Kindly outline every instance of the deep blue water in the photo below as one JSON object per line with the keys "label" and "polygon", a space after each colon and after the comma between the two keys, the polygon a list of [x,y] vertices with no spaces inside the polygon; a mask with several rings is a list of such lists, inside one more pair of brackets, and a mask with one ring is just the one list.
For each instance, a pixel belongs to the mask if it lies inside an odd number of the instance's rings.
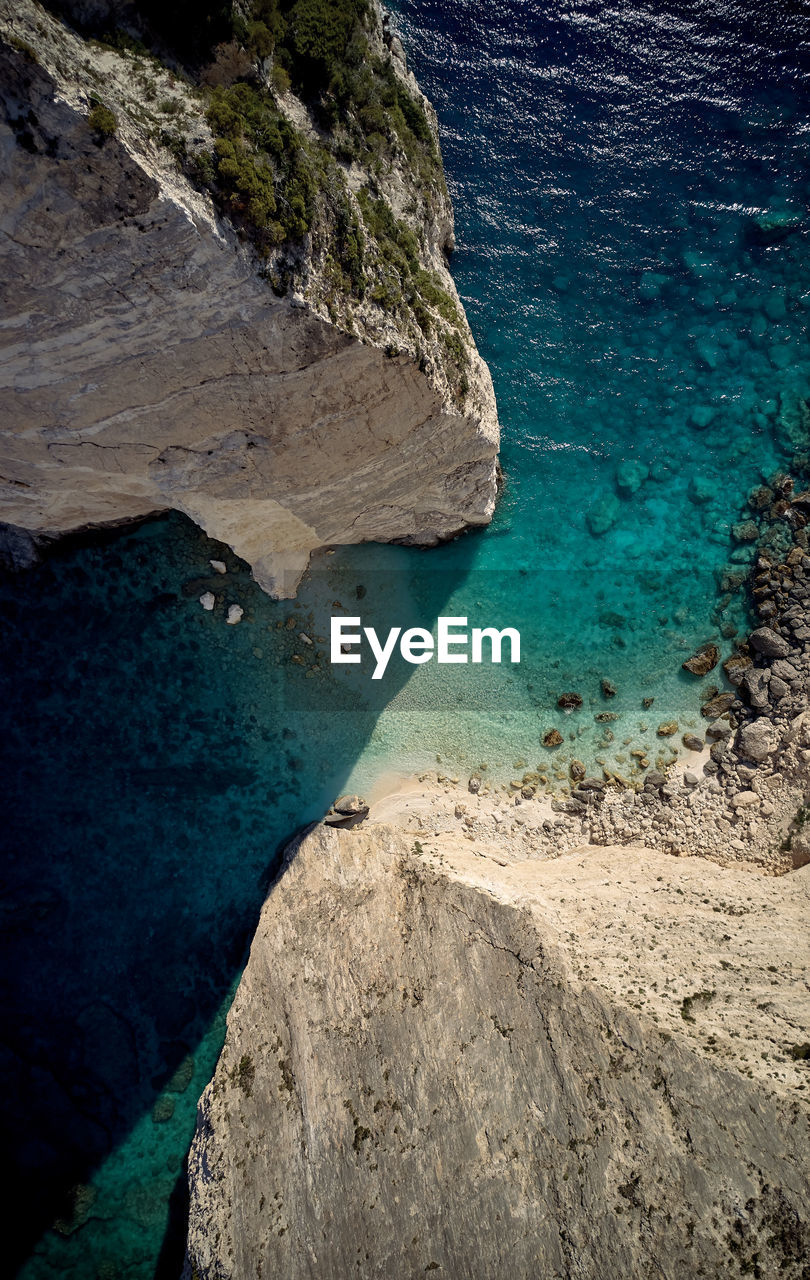
{"label": "deep blue water", "polygon": [[[750,554],[729,537],[750,488],[790,461],[803,442],[790,427],[810,387],[807,319],[810,307],[809,4],[670,3],[625,5],[399,1],[396,16],[413,68],[437,107],[460,244],[452,268],[499,398],[507,486],[492,529],[433,552],[363,547],[319,558],[297,604],[269,602],[236,559],[177,516],[64,552],[1,591],[4,818],[2,1110],[15,1191],[7,1249],[29,1277],[176,1275],[182,1219],[183,1166],[197,1098],[215,1063],[229,997],[282,841],[347,785],[366,787],[385,769],[488,762],[494,774],[509,773],[515,757],[541,760],[540,733],[555,724],[567,737],[556,767],[564,774],[568,754],[619,760],[633,744],[653,743],[660,719],[698,724],[699,684],[679,671],[687,650],[713,635],[726,645],[745,622],[745,598],[718,595],[718,572]],[[382,626],[466,613],[474,624],[519,625],[525,642],[522,667],[490,672],[394,664],[378,688],[350,670],[334,679],[318,642],[334,599]],[[197,600],[212,555],[229,562],[214,615],[203,614]],[[601,675],[616,683],[614,743],[594,721]],[[555,696],[572,687],[585,696],[583,712],[563,718]],[[239,627],[224,626],[223,608],[236,600],[247,610]]]}

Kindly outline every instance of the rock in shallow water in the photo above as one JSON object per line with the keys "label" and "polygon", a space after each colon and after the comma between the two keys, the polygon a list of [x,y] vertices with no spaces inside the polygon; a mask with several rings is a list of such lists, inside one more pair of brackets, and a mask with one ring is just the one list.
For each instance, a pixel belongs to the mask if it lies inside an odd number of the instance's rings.
{"label": "rock in shallow water", "polygon": [[577,692],[566,692],[559,696],[557,700],[558,707],[566,711],[575,710],[581,708],[583,704],[583,699]]}
{"label": "rock in shallow water", "polygon": [[720,657],[720,652],[717,646],[710,642],[699,647],[693,656],[682,663],[682,668],[698,676],[704,676],[716,666]]}
{"label": "rock in shallow water", "polygon": [[714,720],[725,714],[730,708],[735,700],[734,695],[730,693],[723,693],[714,696],[701,706],[701,714],[707,719]]}

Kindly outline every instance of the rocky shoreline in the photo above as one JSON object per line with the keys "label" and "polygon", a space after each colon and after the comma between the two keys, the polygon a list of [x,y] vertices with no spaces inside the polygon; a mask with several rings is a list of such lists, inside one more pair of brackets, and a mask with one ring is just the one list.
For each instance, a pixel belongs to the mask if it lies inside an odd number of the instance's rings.
{"label": "rocky shoreline", "polygon": [[[637,750],[632,779],[605,765],[601,776],[586,776],[585,766],[575,759],[570,765],[570,786],[542,789],[549,777],[535,770],[501,787],[490,786],[480,771],[473,772],[465,787],[441,772],[420,775],[419,783],[428,787],[426,804],[415,804],[413,786],[401,806],[389,799],[381,807],[386,820],[402,821],[443,838],[455,828],[469,841],[497,839],[506,857],[555,857],[586,844],[599,846],[638,843],[670,854],[703,856],[721,864],[744,863],[776,876],[810,863],[810,828],[805,829],[810,793],[810,554],[805,524],[810,511],[810,490],[794,494],[794,480],[782,474],[750,494],[749,505],[767,516],[762,528],[751,521],[759,539],[751,572],[752,603],[760,624],[722,665],[736,693],[712,689],[700,708],[707,723],[703,737],[689,731],[680,738],[685,752],[668,766],[655,767]],[[705,676],[719,661],[717,646],[706,644],[682,665],[696,675]],[[662,723],[657,733],[665,741],[678,733],[678,722]],[[747,573],[730,583],[724,570],[720,587],[743,588]],[[564,694],[559,701],[578,709],[582,701],[577,694]],[[543,744],[553,750],[564,739],[547,733]],[[720,602],[719,615],[730,598],[726,592]]]}
{"label": "rocky shoreline", "polygon": [[[793,545],[779,557],[761,548],[752,588],[760,623],[723,666],[738,694],[714,692],[704,736],[683,734],[687,756],[663,771],[646,767],[640,789],[605,768],[603,777],[577,776],[565,796],[536,788],[530,775],[497,789],[476,773],[466,781],[428,774],[388,788],[368,806],[356,795],[336,802],[326,819],[293,842],[262,913],[214,1079],[202,1097],[189,1161],[190,1213],[186,1277],[247,1276],[264,1269],[290,1276],[381,1276],[404,1271],[520,1277],[542,1273],[602,1277],[607,1274],[806,1276],[806,1163],[797,1134],[806,1123],[807,1001],[805,928],[810,842],[805,831],[810,773],[810,625],[810,558],[803,523],[796,522]],[[695,656],[701,677],[720,660],[707,646]],[[777,886],[773,877],[805,867]]]}

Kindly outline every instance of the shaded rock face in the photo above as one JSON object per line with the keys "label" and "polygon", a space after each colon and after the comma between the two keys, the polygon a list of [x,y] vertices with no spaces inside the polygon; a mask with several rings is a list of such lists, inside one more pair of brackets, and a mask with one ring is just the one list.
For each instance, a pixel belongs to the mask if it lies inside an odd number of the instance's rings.
{"label": "shaded rock face", "polygon": [[[28,19],[39,62],[9,44],[1,45],[0,160],[0,245],[4,322],[0,340],[0,382],[5,406],[0,441],[0,521],[36,532],[61,532],[173,508],[182,511],[252,564],[258,582],[274,595],[292,595],[313,549],[326,544],[400,540],[427,546],[490,519],[494,505],[498,427],[491,380],[466,331],[470,389],[462,407],[407,354],[388,356],[382,346],[350,336],[298,297],[277,298],[234,233],[120,109],[119,133],[100,142],[87,121],[89,87],[100,81],[116,106],[115,92],[127,93],[126,66],[113,52],[96,52],[29,2],[21,0],[14,17]],[[95,59],[95,82],[81,69],[85,58]],[[12,9],[0,5],[0,36]],[[205,128],[196,99],[186,104]],[[432,265],[453,288],[441,259]]]}
{"label": "shaded rock face", "polygon": [[[672,1277],[746,1274],[755,1255],[761,1274],[799,1278],[806,1244],[806,1108],[764,1075],[750,1080],[704,1048],[715,1003],[728,1003],[721,990],[698,990],[663,1019],[675,1035],[630,1008],[625,991],[640,975],[621,973],[621,958],[599,947],[610,913],[599,922],[599,882],[621,883],[628,851],[505,867],[470,851],[444,861],[410,852],[403,836],[379,826],[344,833],[317,827],[301,842],[267,901],[232,1011],[223,1056],[203,1098],[190,1159],[189,1270],[198,1277],[382,1277],[436,1274],[477,1277]],[[649,915],[635,904],[662,890],[666,868],[693,878],[696,903],[713,890],[734,896],[733,873],[644,853],[653,863],[627,895],[620,952],[626,951],[637,927],[653,935]],[[764,895],[760,939],[747,919],[751,956],[772,932],[771,909],[785,887],[738,873],[740,902]],[[684,912],[679,886],[671,893],[676,946]],[[646,937],[639,950],[642,973],[660,963]],[[741,934],[723,956],[734,965],[747,944]],[[793,937],[799,902],[785,907],[785,930]],[[578,920],[577,897],[586,894],[593,919]],[[702,955],[692,937],[680,939],[691,955]],[[805,905],[807,885],[790,878]]]}

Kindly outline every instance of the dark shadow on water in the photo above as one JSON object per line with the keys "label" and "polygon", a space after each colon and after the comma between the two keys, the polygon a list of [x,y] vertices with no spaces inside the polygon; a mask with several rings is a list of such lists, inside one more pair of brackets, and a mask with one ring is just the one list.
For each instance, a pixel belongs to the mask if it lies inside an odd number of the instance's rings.
{"label": "dark shadow on water", "polygon": [[162,1241],[154,1274],[154,1280],[178,1280],[184,1264],[190,1200],[189,1195],[187,1161],[184,1159],[182,1169],[171,1195],[169,1203],[169,1221]]}
{"label": "dark shadow on water", "polygon": [[[184,1235],[185,1181],[181,1165],[191,1128],[164,1140],[176,1106],[193,1113],[190,1056],[205,1035],[238,973],[285,839],[328,807],[366,743],[381,709],[409,672],[393,672],[379,687],[367,682],[368,701],[332,715],[322,682],[290,663],[300,627],[313,625],[298,604],[294,631],[283,624],[295,611],[293,602],[272,603],[251,581],[245,566],[181,517],[169,518],[63,550],[26,575],[0,583],[0,702],[5,712],[0,754],[5,800],[2,829],[2,1034],[0,1084],[9,1223],[4,1247],[10,1271],[16,1270],[56,1219],[68,1244],[76,1230],[94,1231],[87,1184],[94,1171],[150,1112],[157,1143],[166,1143],[165,1179],[157,1188],[131,1187],[120,1213],[155,1226],[151,1266],[142,1258],[140,1273],[166,1276],[179,1275]],[[210,581],[220,597],[214,615],[201,610],[197,578]],[[444,572],[424,595],[437,610],[452,577]],[[241,626],[227,627],[223,613],[230,600],[246,608]],[[452,566],[458,583],[473,552],[459,544]],[[210,557],[227,560],[228,577],[212,581]],[[54,1275],[53,1266],[35,1264],[25,1274]],[[170,1225],[160,1246],[170,1194]]]}

